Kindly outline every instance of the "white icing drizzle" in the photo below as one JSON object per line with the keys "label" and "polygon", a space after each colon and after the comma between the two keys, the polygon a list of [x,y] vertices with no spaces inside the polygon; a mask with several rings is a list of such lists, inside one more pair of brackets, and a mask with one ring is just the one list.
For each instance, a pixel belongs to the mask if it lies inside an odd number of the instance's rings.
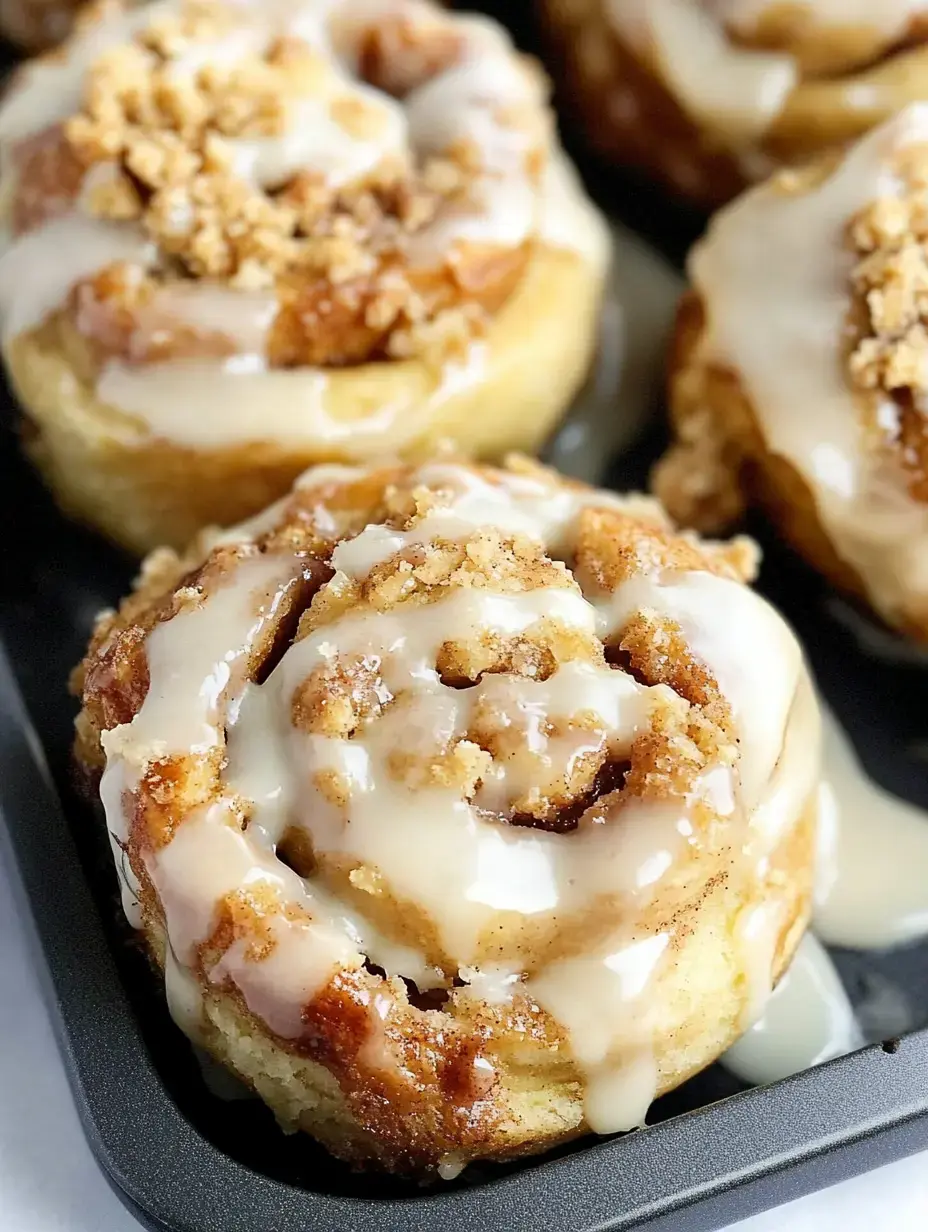
{"label": "white icing drizzle", "polygon": [[341,102],[347,97],[365,106],[369,117],[374,113],[379,119],[378,131],[370,137],[351,136],[332,114],[332,98],[310,98],[293,105],[290,125],[281,136],[234,140],[229,143],[233,153],[233,168],[238,175],[268,188],[279,187],[300,170],[310,167],[332,185],[347,184],[370,173],[387,157],[405,155],[408,141],[407,121],[401,106],[380,92],[357,81],[347,94],[343,87],[338,97]]}
{"label": "white icing drizzle", "polygon": [[[541,81],[520,62],[502,28],[484,18],[442,15],[462,41],[457,60],[399,101],[355,78],[357,50],[371,25],[400,13],[427,26],[439,19],[432,4],[355,0],[335,7],[330,0],[295,0],[291,3],[229,5],[239,21],[223,38],[193,46],[171,65],[177,76],[262,51],[283,33],[306,39],[328,63],[315,95],[293,104],[286,130],[280,137],[228,141],[237,174],[273,189],[305,167],[339,185],[359,179],[385,160],[407,161],[468,141],[480,161],[470,200],[445,209],[410,241],[410,260],[430,265],[447,261],[462,241],[516,246],[534,236],[603,265],[608,244],[603,225],[559,153],[540,184],[528,156],[548,143]],[[326,408],[326,374],[314,369],[268,373],[263,362],[268,327],[274,319],[274,296],[221,288],[207,282],[167,288],[142,314],[133,359],[145,357],[145,341],[169,320],[223,334],[237,351],[233,359],[108,364],[96,388],[101,401],[140,419],[150,433],[193,448],[272,440],[326,447],[357,443],[358,457],[370,457],[388,438],[393,449],[397,427],[409,438],[456,392],[483,377],[483,346],[421,378],[434,388],[407,390],[381,406],[377,387],[382,364],[360,370],[356,397],[363,414],[346,420]],[[63,305],[73,283],[116,261],[151,268],[159,257],[137,226],[101,222],[86,216],[80,199],[70,213],[10,241],[0,269],[0,326],[7,341]],[[54,59],[29,67],[0,110],[0,148],[6,151],[78,110],[84,74],[100,53],[129,39],[145,22],[178,12],[180,0],[165,0],[92,23]],[[347,130],[334,106],[348,101],[365,112],[363,131]],[[512,123],[512,112],[518,108],[537,117],[537,124]],[[87,179],[105,176],[112,169],[96,166]]]}
{"label": "white icing drizzle", "polygon": [[293,446],[333,446],[352,458],[366,459],[400,447],[421,433],[422,428],[445,403],[481,380],[485,369],[485,348],[480,342],[473,344],[461,360],[446,363],[432,372],[423,367],[419,384],[400,385],[393,397],[384,397],[383,368],[375,364],[353,369],[354,381],[352,415],[341,417],[328,407],[329,374],[320,368],[268,369],[259,356],[246,354],[223,360],[176,360],[137,366],[114,360],[105,367],[96,390],[101,400],[138,419],[150,435],[197,449],[266,441]]}
{"label": "white icing drizzle", "polygon": [[654,58],[663,77],[683,108],[700,124],[716,131],[734,144],[761,137],[780,112],[798,79],[797,65],[789,55],[741,48],[731,42],[719,21],[700,0],[609,0],[608,11],[618,32],[635,47]]}
{"label": "white icing drizzle", "polygon": [[[245,660],[301,573],[299,562],[291,558],[259,557],[240,563],[237,585],[222,585],[204,602],[191,595],[194,606],[154,628],[146,642],[150,683],[144,702],[130,726],[132,743],[143,749],[145,758],[207,752],[221,742],[221,700],[227,690],[235,688],[235,678],[243,669]],[[235,630],[238,635],[228,642],[222,633]]]}
{"label": "white icing drizzle", "polygon": [[[615,29],[638,53],[651,58],[678,103],[699,125],[713,131],[743,157],[746,174],[756,179],[762,173],[756,144],[777,118],[800,80],[800,68],[792,54],[739,45],[731,35],[752,36],[764,16],[782,6],[778,0],[606,0],[607,10]],[[923,0],[809,0],[799,6],[809,24],[810,37],[824,37],[830,29],[869,31],[878,41],[877,52],[903,34],[910,19],[923,11]]]}
{"label": "white icing drizzle", "polygon": [[[755,1006],[754,1023],[721,1062],[744,1081],[757,1084],[772,1082],[860,1047],[865,1038],[833,964],[822,944],[867,950],[903,945],[928,938],[928,813],[891,795],[868,779],[836,717],[823,706],[823,779],[820,790],[819,829],[819,871],[813,925],[815,934],[804,937],[790,967],[770,996],[765,988]],[[882,985],[861,1005],[860,1020],[871,1034],[901,1034],[915,1025],[901,989]]]}
{"label": "white icing drizzle", "polygon": [[762,1014],[739,1041],[722,1056],[721,1063],[743,1081],[753,1084],[771,1083],[854,1050],[862,1045],[863,1041],[854,1013],[839,977],[826,951],[812,935],[806,935],[800,943],[791,965],[767,1000]]}
{"label": "white icing drizzle", "polygon": [[[710,669],[731,708],[742,739],[741,782],[748,803],[754,806],[764,785],[768,782],[781,751],[786,722],[804,668],[798,644],[785,622],[772,607],[758,605],[752,590],[707,573],[674,574],[668,571],[656,587],[651,578],[637,577],[600,604],[600,633],[620,626],[634,611],[651,611],[679,625],[693,654]],[[772,649],[768,657],[757,655],[758,636]],[[757,697],[765,697],[765,706],[757,707]]]}
{"label": "white icing drizzle", "polygon": [[[592,1132],[611,1133],[642,1126],[659,1081],[650,1036],[654,1028],[648,1019],[647,989],[668,949],[670,934],[660,933],[636,941],[617,936],[601,953],[563,960],[550,965],[542,974],[528,981],[527,990],[569,1033],[576,1058],[586,1069],[585,1114]],[[619,1067],[615,1066],[616,1033],[630,1037],[631,1044]]]}
{"label": "white icing drizzle", "polygon": [[[456,465],[433,462],[420,467],[419,476],[425,486],[455,493],[451,506],[440,506],[404,532],[372,524],[360,535],[339,544],[332,555],[332,566],[356,581],[366,576],[374,566],[408,547],[438,539],[458,540],[482,526],[540,539],[555,558],[566,555],[573,539],[575,523],[582,510],[592,507],[628,510],[629,502],[604,491],[545,486],[528,477],[507,476],[505,485],[494,483]],[[306,473],[313,486],[320,482],[317,467]]]}
{"label": "white icing drizzle", "polygon": [[824,769],[820,813],[820,871],[815,912],[815,930],[825,943],[860,949],[878,949],[912,942],[928,936],[928,813],[891,795],[868,778],[834,716],[824,711]]}
{"label": "white icing drizzle", "polygon": [[437,1171],[442,1180],[449,1181],[456,1179],[463,1172],[466,1162],[460,1157],[453,1154],[447,1154],[439,1163]]}
{"label": "white icing drizzle", "polygon": [[39,229],[21,236],[0,254],[0,331],[5,342],[38,324],[50,313],[62,305],[69,289],[81,279],[92,275],[108,264],[121,261],[147,266],[155,260],[155,246],[131,225],[108,223],[75,213],[46,223]]}
{"label": "white icing drizzle", "polygon": [[738,947],[748,959],[744,962],[745,980],[745,994],[738,1025],[746,1029],[763,1013],[773,988],[774,960],[779,931],[783,922],[781,903],[765,900],[746,907],[739,912],[735,922],[735,936]]}
{"label": "white icing drizzle", "polygon": [[820,518],[841,557],[859,572],[875,607],[891,622],[907,609],[928,604],[928,506],[909,497],[905,478],[891,460],[865,443],[862,411],[845,375],[846,318],[850,307],[850,276],[856,259],[843,240],[848,221],[875,199],[903,191],[890,160],[911,143],[928,140],[928,105],[912,105],[859,142],[835,171],[816,188],[789,196],[772,182],[752,190],[715,217],[707,239],[695,248],[689,263],[692,279],[706,306],[707,326],[700,352],[704,358],[730,367],[741,378],[770,451],[789,460],[809,486]]}
{"label": "white icing drizzle", "polygon": [[652,0],[648,7],[653,52],[678,100],[701,125],[720,131],[736,143],[761,136],[781,111],[798,78],[797,68],[792,58],[781,53],[742,50],[730,42],[725,32],[691,0]]}
{"label": "white icing drizzle", "polygon": [[[875,31],[892,38],[902,34],[911,18],[924,13],[924,0],[856,0],[802,0],[800,6],[804,14],[816,28],[859,29]],[[764,16],[782,6],[782,0],[702,0],[706,8],[732,29],[748,34],[754,31]]]}
{"label": "white icing drizzle", "polygon": [[[234,800],[223,798],[188,815],[169,843],[145,856],[145,866],[164,910],[168,949],[180,964],[193,969],[198,961],[198,947],[211,936],[218,904],[229,894],[254,892],[257,887],[298,911],[273,915],[273,951],[258,963],[243,944],[235,941],[209,973],[215,983],[230,979],[271,1029],[288,1036],[299,1033],[299,1009],[338,967],[358,965],[361,958],[347,933],[330,923],[300,878],[241,832]],[[123,792],[136,786],[148,765],[169,756],[203,756],[219,748],[228,706],[242,687],[241,669],[285,595],[303,573],[297,559],[268,556],[245,560],[234,572],[234,579],[154,629],[147,640],[150,682],[146,699],[133,721],[103,734],[107,765],[101,795],[111,833],[126,832]],[[123,776],[118,789],[108,786],[110,775]]]}
{"label": "white icing drizzle", "polygon": [[105,766],[100,785],[100,795],[107,821],[107,833],[117,873],[123,912],[131,927],[141,929],[143,920],[140,899],[141,888],[138,878],[131,865],[127,851],[128,827],[123,802],[123,793],[127,788],[124,768],[120,762],[115,761]]}
{"label": "white icing drizzle", "polygon": [[[411,258],[429,265],[458,241],[515,245],[522,243],[541,224],[542,196],[526,170],[526,159],[540,133],[500,122],[506,108],[541,103],[540,83],[513,59],[509,44],[500,40],[492,50],[481,37],[459,63],[414,90],[405,103],[412,143],[424,153],[438,153],[463,140],[474,143],[481,154],[481,172],[473,189],[475,204],[448,211],[414,241]],[[477,29],[486,30],[486,23],[482,20]],[[462,19],[462,28],[467,29],[467,19]]]}
{"label": "white icing drizzle", "polygon": [[149,343],[157,341],[158,332],[168,326],[186,325],[197,331],[220,335],[234,345],[242,355],[257,355],[263,352],[269,330],[278,311],[277,298],[270,292],[236,290],[222,284],[204,280],[196,283],[185,282],[170,283],[158,289],[150,303],[141,310],[133,341],[140,351]]}
{"label": "white icing drizzle", "polygon": [[28,63],[16,74],[0,108],[0,152],[5,153],[18,143],[65,119],[80,109],[84,75],[96,59],[106,51],[130,39],[136,31],[174,8],[174,0],[159,0],[146,6],[129,6],[122,11],[111,12],[105,20],[89,22],[68,40],[63,49]]}
{"label": "white icing drizzle", "polygon": [[146,858],[146,867],[163,906],[169,939],[178,960],[191,967],[196,961],[197,947],[208,939],[214,927],[216,906],[229,894],[263,891],[272,895],[278,908],[267,916],[273,947],[268,955],[255,960],[244,941],[234,940],[208,974],[214,985],[230,981],[239,989],[249,1007],[277,1034],[294,1039],[302,1029],[302,1008],[338,969],[356,967],[362,960],[350,938],[326,919],[301,879],[268,852],[262,860],[260,849],[243,834],[229,801],[220,801],[197,814],[188,815],[169,844]]}
{"label": "white icing drizzle", "polygon": [[[360,410],[347,419],[336,416],[328,407],[329,376],[318,368],[268,370],[262,358],[266,332],[273,319],[273,301],[265,295],[238,292],[201,284],[174,300],[174,291],[164,292],[166,311],[203,328],[220,330],[240,346],[241,354],[226,360],[179,360],[141,365],[112,361],[105,368],[97,387],[101,400],[137,418],[151,434],[195,449],[269,440],[295,445],[329,445],[359,460],[375,457],[387,447],[392,451],[414,438],[445,403],[483,380],[488,361],[485,344],[476,342],[460,360],[448,361],[432,373],[423,370],[420,385],[399,387],[395,396],[385,398],[382,365],[354,369],[354,402]],[[598,265],[605,263],[610,241],[601,217],[588,202],[565,155],[554,159],[544,187],[542,233],[546,243],[578,253]],[[21,296],[14,301],[21,312]],[[3,303],[0,284],[0,318]]]}
{"label": "white icing drizzle", "polygon": [[[242,669],[300,566],[296,559],[257,556],[246,560],[210,592],[155,628],[148,639],[150,690],[134,721],[103,736],[108,762],[103,798],[113,832],[125,833],[123,790],[136,784],[151,760],[194,749],[204,758],[226,745],[220,797],[182,817],[169,843],[144,854],[145,867],[162,905],[171,952],[186,969],[206,962],[218,904],[233,894],[258,895],[274,944],[268,956],[256,959],[242,936],[204,971],[213,984],[234,983],[253,1012],[284,1038],[300,1034],[303,1007],[338,969],[357,967],[362,956],[429,989],[444,980],[416,945],[385,936],[356,906],[346,911],[312,874],[303,879],[276,857],[276,845],[288,830],[306,830],[318,864],[365,870],[401,902],[414,903],[433,924],[441,949],[474,995],[501,1006],[522,990],[559,1021],[586,1081],[586,1119],[592,1130],[609,1132],[641,1124],[659,1083],[648,992],[670,949],[670,933],[636,937],[633,924],[669,877],[684,876],[696,837],[689,811],[701,797],[743,830],[746,878],[763,875],[764,841],[752,850],[752,820],[734,807],[741,787],[725,764],[712,765],[694,785],[692,802],[625,801],[620,824],[591,824],[567,835],[503,822],[515,801],[563,778],[577,758],[601,749],[621,761],[650,720],[651,707],[671,697],[665,686],[646,687],[621,671],[584,660],[565,660],[548,679],[488,674],[466,690],[444,684],[435,666],[442,644],[479,633],[508,637],[549,621],[587,637],[612,634],[637,604],[685,621],[695,651],[728,687],[759,812],[779,813],[779,833],[796,820],[817,779],[814,757],[796,763],[801,782],[792,796],[781,789],[776,774],[789,774],[796,738],[783,745],[784,733],[797,726],[799,744],[808,744],[813,718],[803,706],[801,657],[759,597],[733,581],[673,572],[630,583],[598,611],[570,582],[522,592],[455,587],[430,603],[350,611],[292,644],[263,684],[245,684]],[[452,464],[432,463],[414,477],[446,500],[405,533],[375,524],[337,547],[328,589],[334,598],[390,554],[485,528],[531,536],[569,559],[578,515],[589,504],[644,510],[640,502],[554,486],[539,477],[501,474],[495,484]],[[291,724],[293,695],[314,669],[357,657],[377,667],[382,711],[344,740],[303,731]],[[472,801],[458,785],[406,780],[397,756],[423,759],[455,746],[478,725],[507,735],[513,751],[484,767]],[[621,927],[583,947],[546,953],[545,936],[556,937],[599,904],[607,912],[622,904]],[[751,986],[769,987],[773,949],[744,944],[741,954]],[[754,708],[738,673],[747,640],[734,634],[747,623],[755,630],[750,686],[765,703]],[[342,803],[334,803],[318,774],[336,771]],[[774,753],[767,724],[781,723],[781,749]],[[325,467],[305,479],[306,487],[325,481]]]}

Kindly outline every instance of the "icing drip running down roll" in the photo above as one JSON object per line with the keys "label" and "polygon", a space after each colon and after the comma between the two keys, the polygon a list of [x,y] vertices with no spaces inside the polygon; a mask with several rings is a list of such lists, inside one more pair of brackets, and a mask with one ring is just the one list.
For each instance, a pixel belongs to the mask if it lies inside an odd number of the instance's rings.
{"label": "icing drip running down roll", "polygon": [[708,530],[735,520],[746,501],[761,504],[791,543],[836,585],[866,601],[888,624],[923,641],[928,635],[928,381],[925,284],[928,277],[928,105],[914,105],[863,139],[838,162],[827,160],[798,173],[783,173],[745,195],[719,214],[688,262],[693,290],[681,307],[671,378],[671,401],[678,443],[656,471],[656,489],[675,518]]}
{"label": "icing drip running down roll", "polygon": [[928,864],[928,813],[884,790],[868,777],[834,715],[823,709],[823,741],[819,817],[819,846],[812,933],[807,933],[760,1017],[720,1061],[746,1083],[769,1083],[859,1048],[864,1042],[900,1036],[918,1026],[917,1014],[909,1003],[910,990],[880,975],[862,995],[858,986],[853,1007],[823,943],[847,949],[880,951],[928,939],[928,892],[924,872]]}
{"label": "icing drip running down roll", "polygon": [[279,497],[309,463],[418,455],[445,438],[464,456],[539,448],[583,379],[593,346],[609,241],[603,225],[557,145],[541,72],[488,19],[449,14],[427,0],[163,0],[145,6],[94,12],[62,49],[21,69],[0,110],[0,212],[6,231],[0,266],[2,349],[24,412],[25,444],[65,507],[132,549],[185,544],[204,524],[237,522]]}
{"label": "icing drip running down roll", "polygon": [[809,933],[803,938],[789,967],[775,988],[761,1016],[721,1059],[723,1065],[745,1082],[758,1085],[774,1082],[860,1048],[864,1041],[852,1007],[835,967],[819,941]]}
{"label": "icing drip running down roll", "polygon": [[506,470],[443,462],[381,468],[319,466],[265,514],[181,558],[166,549],[150,557],[134,595],[101,619],[79,675],[78,763],[99,792],[120,869],[183,1029],[266,1099],[285,1127],[306,1129],[342,1158],[405,1173],[452,1175],[471,1160],[533,1153],[582,1133],[623,1131],[642,1124],[651,1101],[715,1059],[757,1017],[799,942],[811,908],[819,775],[819,714],[799,647],[781,618],[745,584],[756,562],[750,541],[715,544],[675,533],[657,503],[574,485],[535,465],[514,460]]}
{"label": "icing drip running down roll", "polygon": [[683,194],[708,205],[718,204],[780,165],[797,163],[855,138],[928,91],[928,3],[922,0],[711,0],[543,0],[553,54],[567,80],[567,93],[591,142],[609,157],[642,166]]}
{"label": "icing drip running down roll", "polygon": [[824,764],[819,827],[819,870],[816,889],[815,930],[827,944],[858,949],[881,949],[911,944],[928,938],[928,884],[924,875],[928,865],[928,812],[894,796],[870,780],[857,760],[850,742],[833,715],[825,711],[823,745]]}

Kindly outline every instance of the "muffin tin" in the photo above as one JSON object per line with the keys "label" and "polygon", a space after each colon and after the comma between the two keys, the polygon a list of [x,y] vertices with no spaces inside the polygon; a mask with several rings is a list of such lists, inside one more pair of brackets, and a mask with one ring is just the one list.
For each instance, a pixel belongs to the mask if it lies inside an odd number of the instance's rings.
{"label": "muffin tin", "polygon": [[[21,872],[24,911],[30,911],[61,1045],[88,1138],[110,1182],[146,1227],[173,1232],[330,1232],[528,1231],[575,1232],[671,1227],[677,1232],[713,1228],[928,1145],[928,944],[884,955],[838,952],[835,957],[872,1044],[861,1051],[767,1088],[747,1090],[718,1065],[655,1104],[648,1129],[615,1139],[585,1139],[563,1150],[516,1165],[472,1167],[458,1181],[428,1190],[396,1179],[354,1174],[304,1137],[283,1137],[261,1103],[222,1095],[168,1015],[157,982],[122,919],[106,836],[70,784],[69,751],[74,704],[64,693],[67,675],[82,653],[93,617],[127,590],[134,563],[61,517],[20,458],[9,426],[0,432],[1,507],[10,533],[0,607],[0,807],[7,826],[0,833]],[[841,718],[870,774],[888,788],[928,809],[928,729],[923,708],[928,662],[886,662],[862,651],[870,628],[777,544],[766,543],[761,587],[798,628],[824,694]],[[661,202],[645,190],[589,168],[593,190],[607,207],[679,261],[700,220]],[[662,442],[656,423],[612,464],[607,479],[614,487],[640,486]]]}

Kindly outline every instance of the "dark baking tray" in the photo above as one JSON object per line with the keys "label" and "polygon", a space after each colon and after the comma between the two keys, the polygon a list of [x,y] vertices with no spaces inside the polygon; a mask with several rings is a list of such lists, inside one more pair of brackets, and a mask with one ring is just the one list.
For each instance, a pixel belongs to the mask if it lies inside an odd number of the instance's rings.
{"label": "dark baking tray", "polygon": [[[459,1182],[430,1192],[396,1180],[355,1175],[302,1137],[285,1138],[258,1102],[225,1102],[210,1093],[190,1047],[168,1018],[157,983],[120,917],[110,856],[100,830],[70,787],[68,752],[74,708],[64,689],[68,671],[80,656],[94,613],[126,591],[133,563],[61,517],[20,458],[11,431],[0,432],[0,514],[8,528],[0,613],[0,809],[31,912],[60,1042],[88,1138],[107,1176],[144,1224],[173,1232],[380,1232],[479,1229],[483,1232],[580,1232],[641,1227],[707,1230],[928,1145],[928,1030],[893,1038],[766,1089],[746,1090],[717,1065],[655,1105],[650,1129],[607,1141],[590,1139],[556,1155],[515,1167],[470,1169]],[[861,654],[847,626],[832,619],[827,593],[813,578],[771,544],[764,584],[801,630],[824,691],[841,714],[875,778],[928,806],[924,769],[909,750],[924,735],[923,670],[879,665]],[[928,952],[924,946],[888,955],[837,955],[849,990],[864,1012],[889,989],[904,987],[912,1021],[928,1022]],[[613,475],[617,487],[636,481],[656,442],[645,439]]]}
{"label": "dark baking tray", "polygon": [[[855,1054],[766,1088],[748,1091],[717,1065],[654,1105],[648,1129],[608,1140],[591,1139],[519,1166],[470,1168],[457,1182],[429,1190],[396,1180],[352,1173],[303,1136],[285,1138],[259,1101],[223,1101],[213,1094],[188,1043],[171,1023],[157,982],[121,917],[108,844],[71,786],[68,755],[74,706],[64,690],[67,674],[80,657],[95,613],[127,591],[134,563],[60,516],[23,461],[10,426],[0,428],[0,517],[8,529],[0,601],[0,839],[14,858],[61,1047],[87,1137],[109,1181],[145,1226],[164,1232],[525,1232],[603,1232],[634,1228],[711,1229],[928,1146],[928,944],[889,954],[836,953],[841,973],[874,1043]],[[782,607],[801,634],[824,693],[841,717],[871,775],[895,792],[928,808],[928,724],[923,706],[928,669],[876,661],[860,652],[854,622],[817,579],[774,544],[768,543],[762,588]],[[692,213],[669,207],[643,186],[623,184],[585,158],[582,165],[597,197],[678,260],[701,223]],[[640,486],[661,442],[653,428],[612,469],[614,487]],[[898,1008],[886,1040],[887,1004]]]}

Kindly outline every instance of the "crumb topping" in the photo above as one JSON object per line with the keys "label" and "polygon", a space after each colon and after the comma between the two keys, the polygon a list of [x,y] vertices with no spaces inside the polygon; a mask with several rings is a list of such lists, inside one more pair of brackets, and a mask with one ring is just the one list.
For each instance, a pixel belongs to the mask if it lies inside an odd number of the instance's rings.
{"label": "crumb topping", "polygon": [[739,523],[745,509],[744,487],[740,479],[741,455],[711,409],[701,408],[676,419],[674,442],[654,466],[650,486],[677,523],[705,533],[716,533]]}
{"label": "crumb topping", "polygon": [[848,362],[850,377],[855,389],[881,401],[876,416],[880,434],[901,461],[908,477],[911,494],[918,500],[928,500],[928,421],[923,410],[928,389],[928,159],[928,145],[911,145],[897,155],[895,170],[905,188],[902,194],[878,198],[852,220],[848,239],[858,260],[851,277],[855,298],[852,317],[853,343]]}
{"label": "crumb topping", "polygon": [[[265,568],[290,548],[304,581],[240,655],[223,655],[247,683],[235,704],[218,697],[216,745],[204,753],[158,757],[128,791],[128,858],[141,883],[143,910],[165,919],[152,868],[186,825],[199,830],[198,844],[222,835],[225,870],[256,831],[262,869],[273,859],[375,928],[398,954],[421,953],[434,978],[420,992],[411,976],[385,971],[395,958],[343,956],[297,1006],[291,1035],[272,1027],[289,1050],[319,1059],[338,1080],[362,1126],[432,1167],[466,1122],[478,1139],[501,1112],[492,1099],[501,1065],[496,1046],[502,1023],[572,1064],[566,1037],[549,1012],[516,989],[499,1004],[464,986],[477,963],[514,964],[520,982],[599,943],[630,908],[612,880],[536,909],[505,898],[533,865],[520,864],[526,851],[547,851],[565,885],[584,884],[596,853],[625,851],[596,845],[631,824],[652,825],[651,805],[678,807],[694,826],[668,888],[669,903],[701,891],[716,864],[698,854],[731,848],[730,828],[704,788],[709,771],[729,772],[734,792],[739,748],[731,709],[708,665],[697,659],[681,627],[642,604],[602,625],[614,591],[671,573],[709,572],[734,583],[754,565],[746,544],[730,550],[674,534],[657,505],[639,498],[620,503],[517,462],[506,471],[444,463],[364,472],[312,472],[257,538],[216,547],[202,564],[164,555],[151,563],[137,593],[101,621],[85,663],[79,748],[89,770],[101,764],[92,742],[103,739],[109,754],[127,746],[163,654],[145,656],[151,632],[216,610],[224,636],[233,618],[254,622],[256,609],[234,594],[241,568]],[[241,887],[223,892],[196,950],[206,988],[217,972],[243,994],[253,966],[286,964],[310,928],[330,928],[311,903],[284,901],[275,881],[247,876]],[[459,892],[487,827],[499,844],[478,849],[503,864],[503,878],[487,867],[489,902]],[[250,794],[236,727],[255,720],[260,756],[260,791]],[[401,1128],[404,1110],[421,1117],[413,1139]],[[216,824],[204,810],[226,799],[228,810]],[[261,804],[276,772],[279,758],[290,768]],[[449,1122],[442,1102],[453,1092],[458,1103]],[[316,537],[303,538],[309,516],[315,516]],[[447,918],[463,920],[465,944]],[[366,1097],[389,1089],[388,1105]],[[523,518],[540,532],[511,528]],[[265,1004],[278,1013],[278,989]]]}
{"label": "crumb topping", "polygon": [[[349,8],[334,23],[331,38],[349,41],[358,79],[348,77],[330,48],[287,33],[271,38],[228,0],[182,0],[174,10],[143,25],[131,41],[101,53],[85,73],[81,110],[19,152],[23,168],[13,209],[17,230],[26,230],[80,199],[80,208],[101,220],[138,225],[157,247],[161,264],[148,275],[158,285],[180,279],[202,279],[238,290],[266,290],[277,297],[280,309],[268,333],[265,353],[273,366],[353,364],[376,358],[445,357],[462,351],[514,289],[529,257],[528,244],[464,239],[453,243],[425,238],[446,220],[482,208],[487,152],[478,142],[457,135],[449,144],[415,150],[398,99],[457,65],[468,49],[455,18],[425,5],[414,13],[352,19]],[[487,115],[525,151],[523,163],[491,174],[539,183],[549,133],[542,104],[500,104]],[[162,353],[191,354],[189,331],[162,329]],[[121,342],[104,320],[102,335],[89,335],[104,356]],[[326,159],[344,159],[346,150],[361,152],[344,175],[329,173]],[[128,320],[136,307],[130,298],[113,306]],[[326,147],[317,166],[316,140]]]}
{"label": "crumb topping", "polygon": [[[448,596],[476,593],[517,596],[559,589],[574,595],[608,594],[634,577],[666,570],[703,570],[740,581],[753,575],[757,553],[745,540],[722,546],[673,533],[657,505],[631,502],[629,512],[594,506],[578,511],[571,567],[551,557],[537,538],[486,526],[460,539],[438,538],[412,545],[373,565],[361,580],[318,589],[297,622],[296,642],[350,619],[436,610]],[[506,702],[481,701],[466,732],[439,738],[422,749],[402,749],[391,755],[390,772],[413,790],[429,785],[455,786],[465,799],[479,801],[481,787],[496,760],[518,767],[527,786],[515,790],[503,813],[518,824],[572,826],[602,798],[627,790],[670,791],[671,778],[660,768],[673,749],[654,737],[668,711],[634,747],[611,747],[594,715],[578,710],[564,726],[546,721],[538,730],[541,752],[525,753],[527,732],[506,713]],[[704,768],[712,756],[731,744],[731,715],[714,678],[690,653],[680,629],[650,613],[634,614],[604,647],[598,637],[542,612],[528,631],[507,635],[475,628],[439,638],[433,664],[445,686],[466,690],[490,676],[546,682],[566,663],[618,666],[646,685],[669,685],[683,706],[674,723],[686,737],[686,766]],[[378,722],[391,707],[411,701],[387,681],[382,654],[346,650],[313,670],[293,692],[290,720],[298,731],[332,740],[349,740]],[[352,536],[377,518],[400,532],[413,532],[431,516],[449,509],[449,492],[417,483],[414,471],[382,472],[379,486],[363,480],[328,491],[354,492],[356,501],[339,533]],[[317,503],[311,486],[296,492],[278,527],[265,533],[266,546],[287,544],[288,526]],[[235,555],[210,559],[209,571],[190,593],[198,603],[203,586],[215,585],[235,563]],[[552,769],[545,746],[558,741],[578,744],[566,774]],[[515,475],[550,485],[551,472],[513,459]],[[322,784],[329,799],[345,805],[345,783],[333,772]],[[129,630],[117,642],[132,663],[141,641]],[[104,697],[119,678],[107,667],[105,680],[93,677],[91,695],[100,683]],[[99,716],[127,713],[109,702]],[[677,765],[672,782],[682,783]],[[608,768],[622,764],[621,776]]]}

